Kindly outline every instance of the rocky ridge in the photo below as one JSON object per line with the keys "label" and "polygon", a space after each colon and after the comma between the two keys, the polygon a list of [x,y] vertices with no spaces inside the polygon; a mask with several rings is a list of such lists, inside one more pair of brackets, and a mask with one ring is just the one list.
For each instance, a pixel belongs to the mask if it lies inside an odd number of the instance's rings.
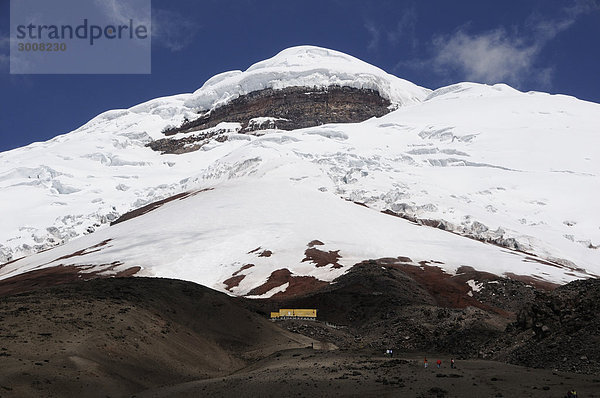
{"label": "rocky ridge", "polygon": [[420,268],[408,265],[403,266],[381,259],[367,261],[357,265],[330,285],[307,294],[292,297],[276,296],[268,300],[257,300],[247,304],[262,312],[291,307],[319,308],[319,322],[285,321],[281,324],[291,331],[336,344],[342,348],[368,348],[382,350],[393,348],[400,352],[444,352],[461,359],[474,358],[498,360],[522,366],[591,374],[600,373],[600,322],[596,316],[600,311],[600,281],[596,279],[576,281],[561,287],[541,286],[536,287],[524,282],[466,269],[453,276],[439,272],[435,267],[424,265]]}
{"label": "rocky ridge", "polygon": [[212,139],[222,142],[226,140],[228,132],[245,133],[269,129],[292,130],[330,123],[347,123],[360,122],[370,118],[383,116],[392,110],[391,102],[383,97],[375,90],[349,87],[329,86],[331,87],[289,87],[281,89],[268,88],[243,95],[220,107],[200,114],[197,119],[186,121],[179,126],[166,129],[163,134],[168,137],[150,142],[147,146],[162,153],[179,154],[197,150]]}

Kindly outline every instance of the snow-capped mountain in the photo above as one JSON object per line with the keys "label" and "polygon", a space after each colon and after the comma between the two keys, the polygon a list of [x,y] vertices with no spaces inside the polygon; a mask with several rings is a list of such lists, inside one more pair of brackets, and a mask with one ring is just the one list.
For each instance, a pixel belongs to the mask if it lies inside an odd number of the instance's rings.
{"label": "snow-capped mountain", "polygon": [[[434,265],[452,274],[464,267],[512,277],[520,276],[557,283],[600,275],[600,213],[596,210],[595,197],[600,191],[600,105],[565,96],[533,92],[523,93],[504,85],[461,83],[433,91],[417,86],[345,54],[316,47],[293,47],[247,69],[215,75],[194,93],[156,99],[127,109],[105,112],[73,132],[52,139],[0,154],[1,256],[0,279],[7,279],[26,272],[62,266],[78,265],[82,273],[116,274],[122,272],[186,279],[235,294],[266,297],[306,283],[329,282],[362,260],[387,257],[417,266]],[[385,115],[356,123],[331,123],[284,131],[277,127],[277,121],[293,119],[266,113],[252,117],[256,101],[233,116],[236,106],[263,89],[269,94],[294,90],[295,98],[320,96],[324,91],[337,98],[353,95],[350,109],[324,101],[340,120],[364,120],[372,100],[359,100],[374,91],[386,107]],[[154,150],[151,145],[161,140],[180,143],[176,153]],[[126,213],[141,208],[139,216],[108,226]],[[229,110],[209,124],[194,127],[193,121],[214,119],[221,109]],[[286,115],[294,102],[275,108]],[[340,92],[336,87],[349,87],[360,91]],[[184,193],[159,205],[142,207]],[[260,98],[272,108],[274,100]]]}

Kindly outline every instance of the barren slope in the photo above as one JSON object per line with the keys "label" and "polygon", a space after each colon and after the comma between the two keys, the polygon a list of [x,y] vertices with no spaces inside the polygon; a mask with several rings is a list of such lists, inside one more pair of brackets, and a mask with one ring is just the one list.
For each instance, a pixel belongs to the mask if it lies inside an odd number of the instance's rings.
{"label": "barren slope", "polygon": [[15,296],[0,297],[0,395],[5,396],[124,396],[148,388],[229,374],[253,361],[279,350],[310,345],[311,339],[284,331],[265,319],[246,310],[229,297],[192,283],[165,279],[111,278],[77,283]]}

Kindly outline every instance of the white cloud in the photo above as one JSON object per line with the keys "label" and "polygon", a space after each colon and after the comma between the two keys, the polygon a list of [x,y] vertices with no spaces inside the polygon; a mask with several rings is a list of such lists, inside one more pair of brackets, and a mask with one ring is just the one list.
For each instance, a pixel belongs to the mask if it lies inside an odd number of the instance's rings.
{"label": "white cloud", "polygon": [[555,38],[560,33],[572,26],[580,16],[600,9],[600,3],[596,0],[576,0],[572,6],[562,9],[563,17],[559,19],[547,19],[535,14],[530,17],[527,22],[527,25],[531,27],[535,40],[542,43],[545,43]]}
{"label": "white cloud", "polygon": [[[597,3],[583,0],[575,2],[573,6],[563,9],[561,18],[549,19],[536,15],[530,16],[523,26],[513,27],[510,31],[503,27],[477,33],[470,33],[468,25],[460,28],[451,34],[435,36],[432,41],[434,54],[429,59],[413,61],[413,68],[421,67],[425,64],[432,65],[436,72],[445,77],[456,76],[464,80],[488,83],[504,82],[519,87],[524,81],[535,82],[545,89],[551,86],[553,70],[552,66],[538,66],[539,56],[544,47],[559,34],[572,26],[580,15],[599,9]],[[406,66],[411,63],[403,62],[398,65]]]}
{"label": "white cloud", "polygon": [[379,45],[380,33],[379,29],[371,22],[368,22],[364,24],[370,36],[370,39],[368,45],[367,44],[367,49],[371,51],[375,51]]}
{"label": "white cloud", "polygon": [[511,37],[504,29],[500,28],[495,30],[479,34],[470,34],[464,30],[460,30],[451,35],[434,37],[433,42],[436,53],[431,61],[436,70],[443,74],[446,70],[457,72],[467,80],[489,83],[506,82],[518,85],[524,78],[528,78],[532,70],[534,62],[541,48],[539,43],[527,44],[517,37]]}
{"label": "white cloud", "polygon": [[394,30],[389,31],[387,34],[388,41],[393,45],[397,45],[403,43],[409,44],[413,49],[418,46],[418,42],[415,31],[418,18],[415,6],[405,9]]}
{"label": "white cloud", "polygon": [[[114,0],[95,0],[95,4],[100,8],[109,19],[116,21],[120,24],[128,24],[130,18],[134,18],[136,22],[148,25],[151,21],[149,20],[150,14],[150,10],[148,7],[144,7],[139,10],[134,8],[136,3]],[[138,0],[138,3],[143,3],[142,1]]]}
{"label": "white cloud", "polygon": [[417,47],[418,43],[415,32],[417,17],[416,7],[413,7],[404,10],[395,26],[390,29],[389,27],[376,25],[374,22],[369,20],[364,23],[364,27],[367,31],[369,39],[367,46],[368,51],[377,51],[380,45],[388,45],[397,46],[401,44],[410,46],[413,50]]}
{"label": "white cloud", "polygon": [[[152,7],[151,14],[151,21],[144,21],[148,17],[144,15],[138,15],[138,19],[147,24],[151,23],[151,27],[153,44],[158,45],[173,51],[179,51],[183,49],[193,42],[200,26],[194,21],[179,13],[174,11]],[[96,3],[102,8],[106,15],[122,23],[127,23],[131,15],[137,15],[136,10],[131,8],[129,3],[116,0],[96,0]]]}

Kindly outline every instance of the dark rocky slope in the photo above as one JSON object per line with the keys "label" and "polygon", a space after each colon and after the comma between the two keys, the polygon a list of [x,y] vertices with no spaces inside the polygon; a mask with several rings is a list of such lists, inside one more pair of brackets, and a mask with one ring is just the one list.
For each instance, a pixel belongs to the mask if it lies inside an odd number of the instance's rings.
{"label": "dark rocky slope", "polygon": [[[166,138],[154,141],[148,144],[150,148],[165,153],[181,153],[197,150],[211,138],[225,140],[224,130],[219,129],[201,133],[193,133],[217,126],[220,122],[236,122],[241,124],[241,134],[261,129],[273,129],[290,130],[320,125],[328,123],[343,123],[360,122],[370,118],[382,116],[390,111],[390,102],[379,95],[377,91],[347,87],[332,86],[325,88],[293,87],[281,89],[266,89],[254,92],[238,97],[225,105],[200,115],[197,119],[185,122],[181,126],[164,131]],[[274,120],[252,123],[252,119],[263,117],[275,118]],[[167,137],[184,132],[186,137],[175,139]]]}
{"label": "dark rocky slope", "polygon": [[[597,378],[560,372],[600,374],[599,325],[600,280],[577,281],[552,291],[543,291],[524,283],[464,269],[456,275],[444,275],[433,265],[410,266],[393,259],[363,261],[333,283],[305,295],[281,296],[266,300],[232,298],[193,283],[166,279],[132,278],[113,278],[82,281],[0,298],[0,396],[123,396],[145,391],[151,396],[182,396],[210,394],[222,395],[233,384],[237,394],[259,395],[272,390],[295,394],[297,386],[313,385],[306,396],[333,395],[341,387],[348,395],[357,387],[364,396],[395,396],[402,387],[408,395],[442,385],[450,397],[486,390],[493,396],[500,392],[514,396],[534,387],[541,390],[531,396],[546,396],[547,391],[564,393],[563,383],[591,392]],[[318,307],[319,321],[267,321],[267,312],[282,307]],[[422,357],[459,359],[459,370],[435,369],[422,376]],[[310,346],[315,340],[329,342],[343,348],[338,355],[309,350],[285,351],[290,348]],[[480,359],[493,359],[522,365],[550,369],[543,373],[527,372],[528,376],[515,382],[514,375],[525,370]],[[388,360],[380,354],[387,348],[393,348],[401,359]],[[466,378],[458,384],[437,382],[437,378],[456,377]],[[482,286],[474,291],[463,288],[472,279]],[[279,326],[308,337],[288,333]],[[290,385],[281,385],[281,379],[289,380]]]}
{"label": "dark rocky slope", "polygon": [[[495,304],[482,303],[467,294],[469,290],[465,282],[476,275],[473,270],[465,270],[465,274],[455,278],[443,273],[436,267],[424,265],[419,267],[394,263],[387,259],[369,261],[356,265],[346,274],[337,279],[335,283],[304,296],[286,297],[275,297],[269,300],[259,300],[249,303],[265,313],[280,308],[319,308],[318,316],[320,320],[332,324],[345,333],[345,339],[338,332],[330,333],[332,329],[312,330],[313,325],[288,322],[290,329],[299,332],[308,331],[344,347],[368,347],[382,350],[392,347],[400,351],[427,351],[448,352],[460,357],[476,357],[481,346],[488,341],[501,335],[511,319],[511,313]],[[524,283],[515,282],[525,291]],[[423,275],[414,275],[422,269]],[[498,289],[495,283],[490,288]]]}
{"label": "dark rocky slope", "polygon": [[[302,296],[286,297],[281,295],[268,300],[255,300],[248,304],[263,313],[280,308],[319,308],[318,317],[323,323],[288,321],[281,323],[290,330],[332,342],[346,348],[367,347],[379,349],[394,348],[401,352],[445,352],[457,358],[475,358],[494,359],[520,365],[586,373],[600,373],[600,279],[573,282],[552,291],[543,290],[526,283],[478,272],[467,268],[453,276],[442,273],[436,267],[424,264],[419,267],[394,263],[388,259],[368,261],[355,266],[332,284]],[[474,280],[481,286],[479,290],[471,291],[465,281]]]}
{"label": "dark rocky slope", "polygon": [[140,390],[171,384],[226,375],[246,366],[251,362],[283,349],[310,346],[312,340],[285,331],[261,317],[248,311],[238,304],[236,299],[190,282],[153,278],[111,278],[68,284],[18,295],[0,297],[0,396],[88,396],[129,396]]}
{"label": "dark rocky slope", "polygon": [[507,333],[488,348],[489,356],[525,366],[556,369],[593,374],[600,374],[600,280],[596,279],[576,281],[560,287],[551,292],[536,291],[534,299],[526,302],[519,313],[516,321],[507,329]]}
{"label": "dark rocky slope", "polygon": [[[574,282],[551,291],[545,291],[527,284],[464,268],[456,275],[443,274],[434,264],[409,265],[406,258],[370,260],[357,265],[333,283],[303,295],[288,296],[282,295],[265,300],[232,298],[192,283],[164,279],[114,278],[83,281],[0,298],[0,351],[2,396],[71,395],[100,391],[105,395],[121,395],[162,386],[230,374],[278,350],[311,344],[282,330],[279,326],[317,340],[333,343],[351,356],[378,353],[389,347],[402,356],[441,355],[445,358],[468,359],[491,359],[526,366],[589,374],[600,374],[600,281],[595,279]],[[267,321],[268,312],[282,307],[319,308],[318,321],[286,321],[274,323]],[[271,357],[268,369],[278,369],[277,357]],[[472,280],[481,287],[471,291]],[[29,281],[25,287],[33,290]]]}

